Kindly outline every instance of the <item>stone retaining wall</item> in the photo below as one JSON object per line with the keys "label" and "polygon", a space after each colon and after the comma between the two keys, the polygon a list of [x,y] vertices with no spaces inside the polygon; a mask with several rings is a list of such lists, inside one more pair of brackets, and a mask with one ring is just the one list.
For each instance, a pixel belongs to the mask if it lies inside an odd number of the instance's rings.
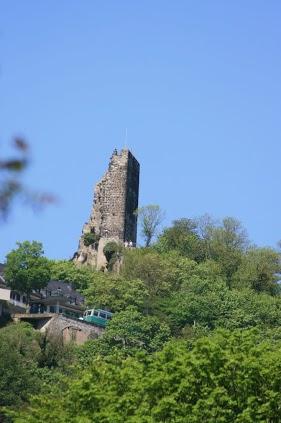
{"label": "stone retaining wall", "polygon": [[46,323],[40,328],[40,332],[46,333],[50,336],[54,337],[61,338],[64,343],[72,341],[77,344],[81,344],[90,339],[94,339],[102,335],[104,328],[99,327],[86,322],[70,318],[60,315],[55,315]]}

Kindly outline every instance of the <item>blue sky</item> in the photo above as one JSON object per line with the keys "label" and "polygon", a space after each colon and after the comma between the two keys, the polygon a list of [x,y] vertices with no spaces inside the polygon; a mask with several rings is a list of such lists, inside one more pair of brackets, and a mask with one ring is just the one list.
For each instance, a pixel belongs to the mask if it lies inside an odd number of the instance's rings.
{"label": "blue sky", "polygon": [[258,245],[275,245],[281,237],[280,225],[281,87],[281,3],[277,0],[237,0],[230,2],[215,0],[136,1],[52,0],[0,0],[0,154],[9,153],[8,144],[13,136],[20,134],[28,140],[32,149],[32,162],[23,179],[29,187],[54,193],[59,199],[58,204],[37,215],[27,208],[16,205],[7,222],[0,227],[0,262],[15,245],[16,241],[37,240],[42,242],[47,256],[54,258],[69,258],[76,249],[83,224],[90,216],[93,186],[105,172],[112,149],[124,147],[126,126],[128,130],[128,145],[141,164],[140,204],[159,204],[166,212],[166,224],[179,217],[192,217],[208,213],[216,217],[233,216],[239,218],[248,230],[250,239]]}

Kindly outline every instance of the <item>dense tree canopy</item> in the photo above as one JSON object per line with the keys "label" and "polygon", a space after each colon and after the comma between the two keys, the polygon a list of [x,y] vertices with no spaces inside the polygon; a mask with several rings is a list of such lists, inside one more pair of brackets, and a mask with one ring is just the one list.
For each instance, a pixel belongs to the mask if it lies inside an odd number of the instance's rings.
{"label": "dense tree canopy", "polygon": [[185,422],[189,423],[248,422],[280,422],[280,403],[281,399],[280,386],[281,346],[280,340],[273,344],[262,340],[258,334],[252,331],[220,331],[211,337],[196,340],[191,350],[185,342],[170,342],[162,351],[151,356],[143,355],[127,358],[112,356],[105,360],[98,356],[92,361],[92,366],[83,371],[77,379],[68,383],[63,396],[57,396],[57,387],[48,396],[36,396],[32,402],[31,408],[18,415],[14,422],[38,422],[44,416],[45,422],[90,422],[95,421],[115,423],[132,422]]}
{"label": "dense tree canopy", "polygon": [[55,340],[49,340],[26,326],[12,325],[0,330],[0,352],[3,359],[0,365],[0,404],[9,408],[15,422],[69,422],[82,423],[97,421],[107,423],[130,422],[245,423],[268,422],[280,422],[281,350],[281,337],[280,252],[270,248],[256,247],[250,244],[245,230],[238,220],[229,217],[216,222],[207,215],[196,219],[177,219],[170,228],[165,228],[151,247],[126,249],[119,254],[121,265],[119,275],[109,271],[100,272],[65,261],[50,262],[42,256],[42,246],[37,243],[23,243],[7,256],[7,279],[20,276],[21,286],[36,287],[38,276],[47,273],[53,278],[70,282],[85,296],[87,306],[107,309],[114,313],[102,337],[87,341],[84,345],[64,347]]}

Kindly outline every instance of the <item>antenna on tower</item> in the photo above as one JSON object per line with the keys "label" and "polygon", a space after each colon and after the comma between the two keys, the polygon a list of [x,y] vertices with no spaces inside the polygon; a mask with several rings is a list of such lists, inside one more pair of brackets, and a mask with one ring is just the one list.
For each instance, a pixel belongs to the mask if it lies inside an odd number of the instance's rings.
{"label": "antenna on tower", "polygon": [[128,133],[127,128],[126,126],[125,133],[125,149],[127,149],[128,148],[127,143]]}

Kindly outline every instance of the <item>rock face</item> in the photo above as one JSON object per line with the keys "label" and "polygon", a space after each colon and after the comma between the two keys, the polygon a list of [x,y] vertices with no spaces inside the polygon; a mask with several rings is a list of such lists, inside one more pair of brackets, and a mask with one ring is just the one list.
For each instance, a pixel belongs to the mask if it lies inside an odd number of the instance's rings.
{"label": "rock face", "polygon": [[139,182],[139,163],[128,149],[124,149],[119,153],[115,149],[111,158],[107,172],[95,188],[93,206],[89,221],[84,225],[79,244],[78,251],[74,256],[74,260],[81,264],[86,264],[98,268],[106,267],[107,262],[103,252],[103,248],[107,243],[112,241],[123,244],[127,242],[135,245],[137,236],[137,218],[134,212],[138,206]]}

